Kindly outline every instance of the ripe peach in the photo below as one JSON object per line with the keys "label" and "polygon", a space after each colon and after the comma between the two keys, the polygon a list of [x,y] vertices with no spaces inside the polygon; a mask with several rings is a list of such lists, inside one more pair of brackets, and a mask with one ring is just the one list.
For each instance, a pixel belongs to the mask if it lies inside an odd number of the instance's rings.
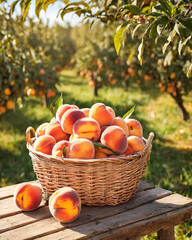
{"label": "ripe peach", "polygon": [[73,158],[86,159],[90,159],[94,158],[95,154],[95,149],[93,144],[90,140],[82,138],[78,139],[76,139],[70,143],[66,150],[66,158]]}
{"label": "ripe peach", "polygon": [[4,114],[6,112],[6,108],[4,106],[0,105],[0,114]]}
{"label": "ripe peach", "polygon": [[113,109],[109,106],[106,106],[106,108],[112,115],[114,119],[115,117],[115,113]]}
{"label": "ripe peach", "polygon": [[[123,153],[126,149],[128,144],[127,142],[127,138],[126,134],[123,129],[118,126],[108,126],[103,132],[101,136],[101,143],[106,146],[110,148],[116,152],[119,153]],[[101,149],[101,151],[107,154],[114,154],[109,150],[105,149]]]}
{"label": "ripe peach", "polygon": [[76,109],[70,109],[66,111],[63,115],[61,119],[61,126],[63,130],[64,131],[69,134],[72,134],[73,132],[73,127],[76,121],[82,118],[85,118],[86,117],[85,113],[80,110]]}
{"label": "ripe peach", "polygon": [[129,130],[127,125],[123,118],[119,117],[116,117],[114,120],[113,124],[112,125],[118,126],[122,128],[125,132],[128,137],[129,135]]}
{"label": "ripe peach", "polygon": [[10,100],[9,99],[6,103],[6,108],[10,110],[14,109],[15,108],[15,104],[14,101]]}
{"label": "ripe peach", "polygon": [[69,140],[69,142],[71,142],[79,138],[77,137],[79,136],[72,134],[71,134]]}
{"label": "ripe peach", "polygon": [[95,157],[96,159],[103,158],[107,158],[108,157],[107,154],[101,151],[100,150],[99,148],[95,148]]}
{"label": "ripe peach", "polygon": [[51,155],[52,153],[52,149],[56,142],[54,138],[55,137],[53,137],[49,135],[43,135],[39,137],[35,140],[34,145],[34,150],[37,151],[41,152],[45,154]]}
{"label": "ripe peach", "polygon": [[88,108],[82,108],[81,111],[83,111],[86,115],[86,117],[90,117],[89,116],[90,109]]}
{"label": "ripe peach", "polygon": [[12,92],[11,89],[7,88],[5,88],[4,91],[3,91],[5,96],[7,96],[11,95]]}
{"label": "ripe peach", "polygon": [[100,128],[101,127],[105,125],[111,125],[113,122],[115,117],[114,114],[114,110],[113,112],[112,108],[108,107],[108,108],[102,103],[97,103],[93,105],[90,109],[89,117],[93,118],[94,119],[100,124]]}
{"label": "ripe peach", "polygon": [[59,121],[60,122],[63,115],[67,110],[72,109],[77,109],[79,108],[75,105],[64,104],[62,105],[57,109],[56,116],[57,121]]}
{"label": "ripe peach", "polygon": [[54,146],[52,150],[52,156],[57,157],[66,157],[64,156],[63,155],[63,148],[65,147],[67,148],[69,144],[69,141],[64,140],[60,140],[62,141],[57,142]]}
{"label": "ripe peach", "polygon": [[76,121],[73,127],[73,130],[74,136],[78,135],[78,138],[85,138],[93,141],[97,141],[99,139],[101,130],[100,127],[99,123],[95,120],[91,118],[87,117],[86,118],[82,118]]}
{"label": "ripe peach", "polygon": [[22,184],[21,184],[16,187],[14,193],[14,201],[17,206],[18,207],[23,210],[26,211],[31,211],[35,209],[40,205],[42,198],[42,190],[40,186],[36,184],[26,183]]}
{"label": "ripe peach", "polygon": [[130,136],[127,138],[128,146],[125,152],[123,153],[126,155],[133,154],[137,152],[142,151],[144,149],[145,145],[143,141],[140,137],[136,136]]}
{"label": "ripe peach", "polygon": [[50,123],[46,126],[45,130],[45,134],[53,136],[57,143],[58,142],[62,140],[69,140],[69,136],[66,132],[65,133],[61,127],[62,126],[58,123]]}
{"label": "ripe peach", "polygon": [[36,138],[42,135],[45,135],[45,129],[46,127],[49,123],[46,122],[46,123],[41,124],[36,130],[35,134]]}
{"label": "ripe peach", "polygon": [[176,73],[174,72],[172,72],[169,77],[172,79],[175,79],[176,75]]}
{"label": "ripe peach", "polygon": [[29,88],[27,91],[27,95],[30,96],[36,96],[36,92],[34,88]]}
{"label": "ripe peach", "polygon": [[146,74],[144,77],[144,80],[148,82],[149,82],[153,79],[152,78],[151,76]]}
{"label": "ripe peach", "polygon": [[125,117],[125,123],[126,121],[129,131],[129,136],[137,136],[141,138],[143,137],[143,131],[141,123],[137,120],[135,119],[131,119],[127,118],[127,120]]}
{"label": "ripe peach", "polygon": [[53,117],[50,122],[51,124],[55,124],[55,123],[59,124],[59,121],[54,117]]}
{"label": "ripe peach", "polygon": [[49,200],[49,207],[50,211],[54,218],[60,222],[67,223],[74,221],[79,215],[81,210],[81,200],[78,194],[73,188],[69,187],[63,187],[54,192],[51,196]]}

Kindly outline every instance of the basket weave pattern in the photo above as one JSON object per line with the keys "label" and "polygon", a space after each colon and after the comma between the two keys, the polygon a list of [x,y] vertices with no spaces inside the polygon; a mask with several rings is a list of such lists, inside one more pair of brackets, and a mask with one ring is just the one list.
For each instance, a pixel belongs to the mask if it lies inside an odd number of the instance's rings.
{"label": "basket weave pattern", "polygon": [[145,140],[146,144],[145,149],[141,152],[135,154],[122,157],[118,156],[113,158],[97,159],[84,160],[78,159],[66,159],[56,158],[33,150],[33,143],[27,143],[27,147],[32,160],[34,170],[39,181],[45,193],[50,195],[58,189],[67,186],[74,188],[78,193],[81,199],[82,204],[90,206],[96,206],[115,205],[126,202],[136,193],[139,183],[145,173],[147,163],[150,157],[152,142],[154,134],[150,132],[148,139]]}

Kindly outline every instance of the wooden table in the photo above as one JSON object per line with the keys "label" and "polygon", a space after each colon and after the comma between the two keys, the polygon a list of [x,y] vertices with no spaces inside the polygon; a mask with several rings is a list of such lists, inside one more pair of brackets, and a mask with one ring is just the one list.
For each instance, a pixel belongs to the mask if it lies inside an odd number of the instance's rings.
{"label": "wooden table", "polygon": [[190,219],[192,215],[192,199],[187,198],[182,196],[160,188],[156,188],[150,184],[141,182],[138,191],[134,197],[130,199],[127,203],[116,206],[96,207],[91,207],[83,206],[79,217],[74,222],[66,224],[62,224],[56,221],[50,214],[48,206],[43,201],[39,208],[31,212],[23,212],[15,206],[13,199],[13,193],[16,185],[5,187],[0,189],[0,239],[4,240],[9,239],[19,240],[22,239],[40,239],[51,240],[62,239],[66,240],[81,239],[100,239],[118,240],[129,239],[139,239],[139,237],[157,232],[160,240],[174,239],[174,226],[182,223]]}

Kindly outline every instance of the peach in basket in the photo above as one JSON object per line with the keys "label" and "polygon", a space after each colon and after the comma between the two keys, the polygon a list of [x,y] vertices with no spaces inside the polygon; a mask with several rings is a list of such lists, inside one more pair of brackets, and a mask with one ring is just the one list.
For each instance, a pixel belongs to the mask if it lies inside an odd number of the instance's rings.
{"label": "peach in basket", "polygon": [[62,130],[69,135],[69,143],[64,139],[57,143],[53,136],[45,135],[33,138],[30,137],[29,131],[30,126],[26,134],[27,146],[33,164],[34,170],[41,185],[46,194],[51,195],[58,189],[64,186],[70,186],[78,192],[82,203],[89,206],[95,206],[116,205],[120,203],[127,202],[136,192],[140,181],[145,173],[146,167],[149,160],[152,146],[152,141],[154,137],[154,133],[150,133],[146,140],[143,136],[142,126],[136,119],[129,121],[129,118],[135,108],[133,108],[122,117],[115,117],[115,111],[110,107],[102,103],[97,103],[88,109],[81,109],[75,108],[70,105],[61,108],[64,113],[60,115],[61,121],[56,120],[55,124],[61,124]]}

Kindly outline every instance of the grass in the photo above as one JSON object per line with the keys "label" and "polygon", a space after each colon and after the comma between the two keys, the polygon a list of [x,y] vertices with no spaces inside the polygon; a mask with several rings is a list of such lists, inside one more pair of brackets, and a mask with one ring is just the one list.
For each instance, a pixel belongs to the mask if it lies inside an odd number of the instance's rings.
{"label": "grass", "polygon": [[[89,107],[96,102],[103,102],[107,105],[111,106],[119,116],[123,116],[130,108],[136,105],[136,109],[132,116],[140,121],[144,129],[144,136],[147,137],[149,132],[153,131],[155,135],[151,157],[146,170],[145,180],[152,183],[156,186],[159,186],[188,197],[192,198],[192,143],[192,120],[186,122],[182,121],[178,107],[169,95],[165,93],[161,95],[152,83],[140,88],[133,82],[126,93],[122,88],[113,86],[100,88],[98,97],[93,97],[93,90],[88,86],[87,81],[76,76],[74,71],[66,70],[60,76],[60,85],[57,86],[58,90],[57,98],[62,92],[65,103],[75,104],[80,107]],[[0,153],[1,159],[0,163],[1,175],[1,187],[12,184],[35,179],[35,175],[32,169],[31,161],[26,148],[25,135],[26,127],[31,126],[37,128],[41,123],[50,121],[52,115],[49,109],[43,107],[41,99],[32,98],[27,98],[22,108],[8,112],[4,115],[0,116]],[[192,221],[190,221],[176,228],[177,240],[186,240],[192,238]],[[192,118],[192,91],[189,96],[185,97],[185,105]],[[152,235],[142,239],[157,239],[157,235]]]}

